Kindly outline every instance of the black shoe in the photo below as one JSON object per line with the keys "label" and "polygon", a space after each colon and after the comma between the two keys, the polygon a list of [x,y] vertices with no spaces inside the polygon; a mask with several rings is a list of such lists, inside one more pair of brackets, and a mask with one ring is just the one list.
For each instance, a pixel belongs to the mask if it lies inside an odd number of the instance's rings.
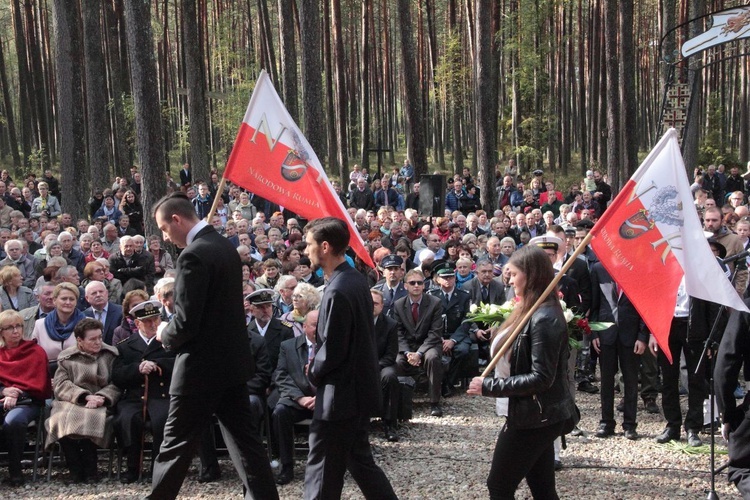
{"label": "black shoe", "polygon": [[649,399],[644,401],[645,410],[649,413],[652,414],[658,414],[660,411],[658,406],[655,400],[651,399]]}
{"label": "black shoe", "polygon": [[591,394],[595,394],[599,392],[599,388],[587,380],[584,380],[578,384],[578,390],[581,391]]}
{"label": "black shoe", "polygon": [[625,429],[624,434],[625,438],[633,441],[638,440],[639,436],[636,431],[635,429]]}
{"label": "black shoe", "polygon": [[454,390],[451,384],[446,382],[443,382],[441,390],[441,393],[442,397],[446,398],[450,397],[454,394]]}
{"label": "black shoe", "polygon": [[384,425],[384,435],[386,440],[390,442],[398,442],[399,440],[398,434],[396,432],[395,428],[389,425]]}
{"label": "black shoe", "polygon": [[24,478],[21,476],[17,477],[10,477],[2,480],[2,484],[13,488],[23,486],[25,482]]}
{"label": "black shoe", "polygon": [[561,461],[559,460],[555,460],[554,463],[554,470],[557,471],[561,470],[563,467],[563,465]]}
{"label": "black shoe", "polygon": [[431,407],[431,416],[437,417],[441,417],[443,416],[443,412],[441,407],[440,404],[432,404]]}
{"label": "black shoe", "polygon": [[624,399],[621,399],[618,404],[617,403],[616,410],[619,412],[624,412],[624,410],[625,404]]}
{"label": "black shoe", "polygon": [[673,440],[679,441],[680,437],[680,433],[679,430],[675,430],[667,426],[663,432],[656,437],[656,442],[662,444],[666,443]]}
{"label": "black shoe", "polygon": [[699,436],[698,431],[693,430],[689,430],[687,433],[687,441],[690,446],[694,447],[698,447],[703,445],[703,443]]}
{"label": "black shoe", "polygon": [[281,470],[278,475],[275,482],[279,485],[285,485],[291,482],[294,477],[294,473],[293,466],[282,466]]}
{"label": "black shoe", "polygon": [[201,471],[198,481],[200,483],[204,483],[215,482],[221,478],[221,472],[218,466],[211,466]]}
{"label": "black shoe", "polygon": [[138,479],[138,473],[136,470],[132,470],[128,469],[125,473],[121,474],[120,481],[121,483],[126,484],[130,484],[136,482]]}
{"label": "black shoe", "polygon": [[571,436],[579,436],[583,435],[583,432],[577,425],[570,433]]}
{"label": "black shoe", "polygon": [[606,424],[601,423],[599,427],[595,434],[596,437],[601,438],[605,438],[614,435],[614,430],[606,425]]}

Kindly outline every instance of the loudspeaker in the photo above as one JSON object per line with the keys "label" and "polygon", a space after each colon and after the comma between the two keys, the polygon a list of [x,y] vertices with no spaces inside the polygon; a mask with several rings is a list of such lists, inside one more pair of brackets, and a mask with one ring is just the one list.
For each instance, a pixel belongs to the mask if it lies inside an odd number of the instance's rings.
{"label": "loudspeaker", "polygon": [[420,200],[419,211],[421,216],[443,216],[445,211],[446,177],[443,175],[422,175],[420,179],[420,188],[419,186]]}

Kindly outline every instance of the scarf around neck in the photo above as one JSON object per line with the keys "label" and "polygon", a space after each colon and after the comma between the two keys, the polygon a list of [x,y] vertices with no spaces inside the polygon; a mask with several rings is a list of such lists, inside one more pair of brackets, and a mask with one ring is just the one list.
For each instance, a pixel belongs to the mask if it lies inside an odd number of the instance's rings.
{"label": "scarf around neck", "polygon": [[69,338],[78,322],[85,318],[85,315],[77,309],[75,309],[67,324],[63,325],[59,321],[56,308],[45,317],[45,327],[50,338],[55,341],[63,342]]}

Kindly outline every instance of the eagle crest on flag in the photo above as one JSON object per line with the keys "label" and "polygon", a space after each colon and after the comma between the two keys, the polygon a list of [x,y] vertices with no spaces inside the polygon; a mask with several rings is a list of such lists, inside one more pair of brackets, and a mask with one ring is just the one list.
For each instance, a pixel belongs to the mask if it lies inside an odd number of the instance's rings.
{"label": "eagle crest on flag", "polygon": [[[684,220],[682,212],[682,204],[678,199],[678,192],[676,186],[667,186],[658,190],[652,201],[648,209],[641,209],[624,221],[620,227],[619,232],[620,236],[626,239],[633,239],[641,236],[655,227],[656,222],[661,222],[668,225],[679,227],[684,226]],[[657,187],[652,184],[652,188]]]}

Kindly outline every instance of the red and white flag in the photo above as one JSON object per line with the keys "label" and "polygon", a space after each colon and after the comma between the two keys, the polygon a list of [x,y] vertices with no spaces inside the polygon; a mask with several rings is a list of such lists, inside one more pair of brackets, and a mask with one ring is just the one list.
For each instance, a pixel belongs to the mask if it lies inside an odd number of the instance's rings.
{"label": "red and white flag", "polygon": [[724,274],[706,239],[694,203],[680,150],[676,130],[670,129],[649,154],[592,230],[593,236],[591,246],[606,269],[634,305],[668,359],[672,360],[668,345],[670,328],[676,305],[678,287],[684,275],[686,291],[690,296],[725,305],[735,309],[748,311],[739,295]]}
{"label": "red and white flag", "polygon": [[374,265],[354,224],[331,184],[316,154],[284,106],[264,69],[257,81],[223,176],[230,181],[266,199],[284,207],[308,219],[332,216],[347,221],[350,232],[350,246],[363,261],[372,267]]}

